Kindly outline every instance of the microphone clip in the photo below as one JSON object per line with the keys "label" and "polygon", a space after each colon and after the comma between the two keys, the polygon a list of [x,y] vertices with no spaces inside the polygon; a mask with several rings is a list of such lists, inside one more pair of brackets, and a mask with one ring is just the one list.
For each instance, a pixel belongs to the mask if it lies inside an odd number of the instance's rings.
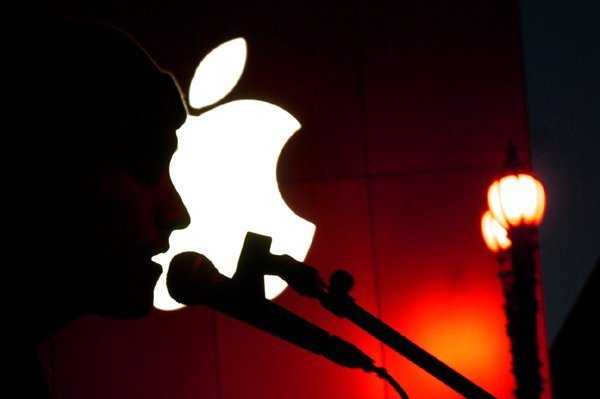
{"label": "microphone clip", "polygon": [[273,255],[270,251],[273,238],[252,232],[247,232],[238,262],[236,271],[232,278],[232,282],[247,295],[264,297],[265,292],[264,283],[264,275],[271,275],[278,276],[284,280],[299,294],[313,298],[319,298],[325,293],[326,285],[320,276],[318,270],[287,255]]}

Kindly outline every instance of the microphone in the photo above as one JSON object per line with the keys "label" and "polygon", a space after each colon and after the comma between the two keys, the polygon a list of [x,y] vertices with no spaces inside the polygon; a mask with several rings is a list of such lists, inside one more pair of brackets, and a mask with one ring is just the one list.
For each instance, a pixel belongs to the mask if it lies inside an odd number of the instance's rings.
{"label": "microphone", "polygon": [[174,256],[170,263],[166,279],[169,294],[176,301],[185,305],[196,305],[203,304],[287,341],[313,353],[321,355],[342,366],[361,369],[367,372],[374,372],[382,376],[385,370],[375,366],[374,361],[354,345],[335,336],[259,295],[252,295],[243,290],[242,284],[219,273],[210,260],[202,254],[191,252],[184,252]]}

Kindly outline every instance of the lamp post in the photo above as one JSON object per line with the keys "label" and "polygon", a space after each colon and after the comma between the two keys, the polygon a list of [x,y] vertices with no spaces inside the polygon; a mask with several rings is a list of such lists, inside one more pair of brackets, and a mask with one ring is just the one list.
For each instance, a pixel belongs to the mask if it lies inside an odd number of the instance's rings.
{"label": "lamp post", "polygon": [[540,373],[537,320],[538,304],[536,293],[536,274],[537,228],[543,217],[545,206],[545,198],[543,186],[519,161],[516,147],[510,144],[507,150],[507,162],[504,174],[492,182],[488,190],[488,202],[489,210],[482,216],[482,230],[485,242],[490,250],[495,253],[500,264],[499,276],[502,281],[507,321],[507,331],[511,344],[513,373],[516,380],[516,399],[538,399],[542,391],[542,379]]}

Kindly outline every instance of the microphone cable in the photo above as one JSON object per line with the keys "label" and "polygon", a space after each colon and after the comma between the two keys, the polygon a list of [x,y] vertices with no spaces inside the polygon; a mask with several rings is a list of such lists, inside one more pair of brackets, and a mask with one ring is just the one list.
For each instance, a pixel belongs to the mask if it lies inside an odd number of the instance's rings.
{"label": "microphone cable", "polygon": [[398,382],[389,374],[385,368],[376,368],[374,371],[378,377],[388,382],[400,396],[403,399],[409,399],[408,395]]}

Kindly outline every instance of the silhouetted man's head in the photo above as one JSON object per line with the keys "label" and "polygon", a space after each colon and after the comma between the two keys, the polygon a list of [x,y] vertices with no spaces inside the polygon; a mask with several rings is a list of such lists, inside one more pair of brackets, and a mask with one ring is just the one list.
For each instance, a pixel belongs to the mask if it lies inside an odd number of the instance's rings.
{"label": "silhouetted man's head", "polygon": [[18,258],[13,267],[15,290],[22,290],[30,311],[42,313],[44,307],[57,306],[42,317],[49,318],[61,306],[71,307],[71,313],[91,312],[112,317],[137,317],[147,314],[152,306],[154,284],[160,273],[160,267],[149,259],[167,249],[169,233],[189,224],[189,216],[170,180],[168,170],[170,159],[177,146],[175,131],[186,119],[186,111],[178,88],[171,75],[161,70],[139,45],[128,35],[108,26],[72,21],[35,21],[2,28],[2,71],[4,104],[2,114],[5,152],[12,154],[3,161],[7,200],[11,211],[9,233],[14,234],[9,242]]}

